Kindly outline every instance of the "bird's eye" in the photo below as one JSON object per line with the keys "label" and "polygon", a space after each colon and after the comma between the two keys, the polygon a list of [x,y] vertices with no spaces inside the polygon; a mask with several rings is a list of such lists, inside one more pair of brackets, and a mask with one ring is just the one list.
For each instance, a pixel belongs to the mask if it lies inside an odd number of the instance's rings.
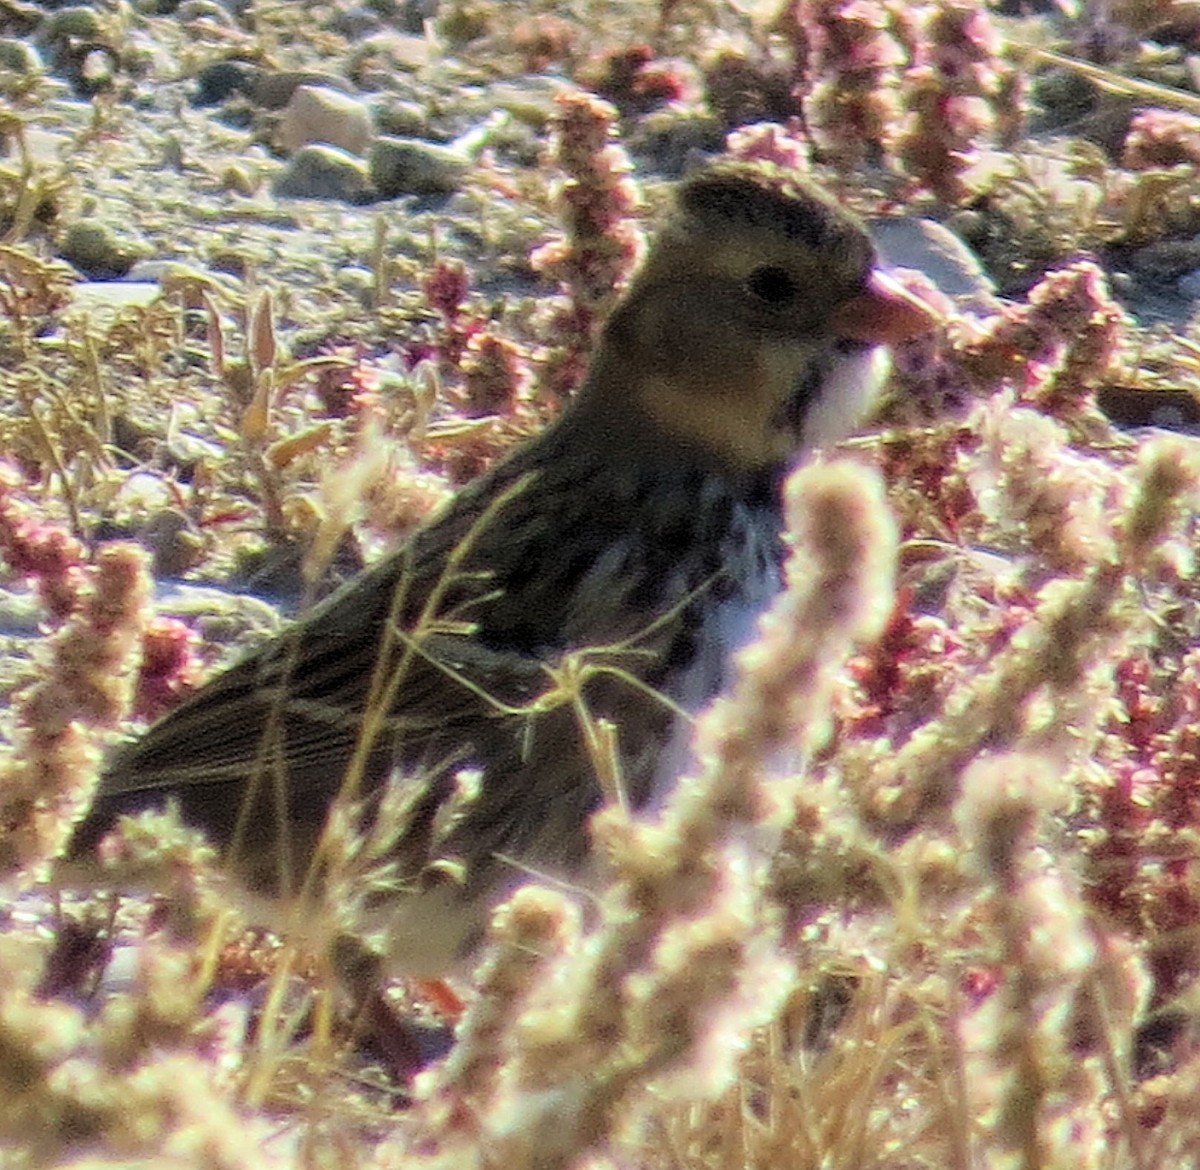
{"label": "bird's eye", "polygon": [[791,274],[781,267],[773,266],[765,266],[756,269],[746,278],[745,287],[756,298],[770,305],[779,306],[785,305],[793,299],[798,291],[798,286]]}

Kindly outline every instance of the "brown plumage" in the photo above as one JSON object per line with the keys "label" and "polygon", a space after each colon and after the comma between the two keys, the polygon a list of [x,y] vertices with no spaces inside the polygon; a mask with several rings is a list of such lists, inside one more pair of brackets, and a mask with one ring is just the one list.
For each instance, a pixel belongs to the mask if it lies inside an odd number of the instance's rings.
{"label": "brown plumage", "polygon": [[[72,850],[85,855],[120,814],[175,800],[183,817],[221,846],[229,869],[255,894],[271,899],[300,890],[334,798],[354,801],[367,827],[390,779],[407,782],[404,829],[386,851],[394,866],[366,900],[400,969],[437,973],[472,947],[494,903],[531,869],[578,876],[586,863],[588,815],[601,803],[604,779],[636,807],[654,799],[687,762],[688,720],[727,683],[729,659],[780,585],[780,481],[806,450],[846,435],[868,406],[887,369],[882,345],[927,327],[930,316],[876,273],[874,249],[860,224],[808,184],[763,166],[718,164],[685,181],[645,263],[603,331],[585,387],[553,426],[468,487],[413,539],[276,638],[215,678],[116,757]],[[589,720],[610,720],[616,729],[617,769],[607,769]],[[477,777],[479,793],[448,819],[443,802],[463,775]]]}

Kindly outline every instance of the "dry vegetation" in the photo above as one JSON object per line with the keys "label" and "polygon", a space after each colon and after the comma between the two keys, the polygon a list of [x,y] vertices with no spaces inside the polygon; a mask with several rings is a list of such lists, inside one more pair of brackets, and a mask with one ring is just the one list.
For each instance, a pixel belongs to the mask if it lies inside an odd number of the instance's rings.
{"label": "dry vegetation", "polygon": [[[1113,301],[1109,277],[1200,232],[1200,124],[1179,63],[1200,32],[1188,3],[1086,4],[1079,20],[998,22],[975,3],[689,3],[514,6],[455,0],[434,23],[440,53],[492,78],[555,66],[597,94],[559,99],[536,167],[485,156],[445,212],[449,240],[384,208],[297,212],[296,227],[337,235],[342,255],[271,261],[269,245],[230,268],[222,241],[205,246],[202,199],[193,262],[168,267],[152,299],[98,313],[55,246],[88,208],[87,175],[122,171],[113,147],[136,134],[116,76],[68,129],[61,165],[37,156],[30,137],[63,123],[36,83],[8,85],[0,123],[0,365],[0,556],[14,607],[27,587],[36,603],[38,634],[3,633],[6,753],[0,763],[0,860],[8,909],[0,939],[0,1165],[7,1167],[568,1166],[1163,1169],[1200,1164],[1200,1029],[1200,598],[1195,569],[1200,453],[1193,438],[1117,432],[1097,403],[1195,400],[1200,336],[1192,321],[1151,328]],[[234,613],[191,622],[156,610],[153,576],[217,580],[264,556],[308,592],[417,525],[460,483],[545,422],[577,382],[593,332],[642,245],[636,213],[661,187],[630,176],[624,148],[687,116],[717,127],[732,153],[809,167],[868,211],[930,213],[966,234],[1011,299],[960,308],[912,273],[912,287],[942,307],[945,328],[898,353],[894,392],[873,430],[789,484],[790,584],[742,661],[738,686],[697,724],[703,765],[654,824],[607,809],[593,827],[613,877],[599,897],[531,886],[500,911],[447,1058],[414,1056],[446,999],[393,988],[391,1018],[349,1018],[317,940],[347,905],[307,908],[303,947],[245,931],[198,843],[160,819],[127,826],[108,848],[115,882],[149,866],[159,898],[52,906],[44,888],[113,737],[165,709],[247,636]],[[257,5],[253,53],[281,66],[345,50],[287,5]],[[233,162],[202,179],[215,208],[267,220],[251,163]],[[220,54],[156,16],[149,25],[188,75]],[[145,179],[132,200],[152,226],[183,214]],[[338,264],[366,275],[350,294]]]}

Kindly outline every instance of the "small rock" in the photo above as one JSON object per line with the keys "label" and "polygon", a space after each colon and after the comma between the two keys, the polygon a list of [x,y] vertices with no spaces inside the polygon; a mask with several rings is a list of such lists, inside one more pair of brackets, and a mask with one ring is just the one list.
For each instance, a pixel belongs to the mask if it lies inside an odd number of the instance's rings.
{"label": "small rock", "polygon": [[1135,249],[1127,258],[1128,269],[1140,279],[1149,282],[1166,282],[1185,279],[1200,266],[1200,238],[1159,240]]}
{"label": "small rock", "polygon": [[99,280],[79,283],[72,287],[71,307],[85,310],[91,313],[108,310],[114,312],[131,306],[144,307],[158,298],[162,291],[158,284],[145,281],[116,281]]}
{"label": "small rock", "polygon": [[[545,150],[545,137],[526,124],[502,113],[497,115],[504,118],[504,123],[487,134],[484,148],[490,151],[499,159],[523,167],[537,167],[543,165]],[[453,147],[461,149],[462,145],[473,146],[472,142],[464,143],[461,139],[449,144]],[[481,151],[470,149],[462,152],[474,159],[478,157]]]}
{"label": "small rock", "polygon": [[157,581],[181,577],[199,565],[203,558],[205,550],[203,538],[186,515],[176,508],[164,508],[152,515],[139,534],[140,541],[153,554],[152,571]]}
{"label": "small rock", "polygon": [[214,586],[170,581],[159,583],[156,589],[156,610],[161,614],[177,618],[196,630],[204,642],[225,646],[244,647],[277,633],[281,626],[280,614],[277,609],[261,599]]}
{"label": "small rock", "polygon": [[427,136],[429,127],[427,112],[421,104],[414,101],[390,100],[375,109],[375,120],[379,133],[395,137],[410,138],[421,138]]}
{"label": "small rock", "polygon": [[356,41],[379,32],[382,27],[382,22],[380,16],[368,8],[360,6],[347,9],[336,9],[325,25],[327,30],[350,41]]}
{"label": "small rock", "polygon": [[40,77],[44,70],[41,58],[36,49],[23,40],[5,37],[0,39],[0,70],[7,74],[13,74],[17,80],[28,81]]}
{"label": "small rock", "polygon": [[35,40],[43,50],[51,72],[66,81],[77,97],[90,97],[110,87],[120,67],[120,43],[111,25],[90,6],[70,5],[59,8],[48,17],[36,34]]}
{"label": "small rock", "polygon": [[366,105],[343,92],[323,87],[303,85],[295,90],[281,118],[277,132],[277,143],[287,155],[310,143],[323,143],[360,156],[365,153],[375,135],[371,114]]}
{"label": "small rock", "polygon": [[49,164],[61,163],[64,153],[73,148],[73,142],[69,135],[46,130],[35,125],[26,126],[24,133],[24,143],[31,159],[38,163]]}
{"label": "small rock", "polygon": [[3,7],[4,23],[7,32],[14,37],[23,37],[33,34],[44,19],[44,12],[37,5],[19,0],[6,0]]}
{"label": "small rock", "polygon": [[356,45],[346,64],[347,75],[357,79],[369,73],[375,75],[378,82],[384,82],[398,71],[412,73],[427,67],[435,61],[436,47],[428,38],[386,31],[364,39]]}
{"label": "small rock", "polygon": [[181,482],[191,482],[198,470],[204,466],[214,467],[220,463],[225,454],[221,446],[181,429],[176,429],[169,435],[158,453],[165,467]]}
{"label": "small rock", "polygon": [[668,106],[645,115],[627,141],[628,149],[650,170],[668,177],[681,177],[696,159],[721,150],[725,139],[725,128],[713,115],[685,107]]}
{"label": "small rock", "polygon": [[143,516],[171,507],[176,497],[172,489],[162,476],[144,471],[134,473],[123,479],[113,498],[113,504],[118,511]]}
{"label": "small rock", "polygon": [[961,238],[941,224],[931,220],[912,217],[874,219],[870,224],[872,234],[886,262],[891,266],[916,269],[926,273],[942,292],[949,296],[985,307],[993,305],[996,294],[995,286],[985,272],[977,256]]}
{"label": "small rock", "polygon": [[83,5],[72,5],[60,8],[49,16],[39,31],[37,40],[51,46],[59,46],[69,41],[101,41],[105,39],[105,27],[101,18],[92,7]]}
{"label": "small rock", "polygon": [[1176,288],[1180,294],[1190,299],[1200,299],[1200,269],[1196,269],[1179,277],[1176,283]]}
{"label": "small rock", "polygon": [[1155,427],[1192,435],[1200,433],[1200,408],[1188,390],[1165,388],[1148,390],[1139,388],[1108,386],[1100,389],[1097,395],[1097,405],[1115,425],[1127,431],[1134,431],[1147,427]]}
{"label": "small rock", "polygon": [[211,63],[196,74],[197,89],[192,99],[195,106],[211,106],[225,101],[236,94],[241,94],[263,110],[281,110],[288,104],[296,90],[302,86],[320,87],[349,93],[353,89],[343,78],[325,72],[298,70],[270,71],[241,61],[228,60]]}
{"label": "small rock", "polygon": [[79,98],[89,98],[110,88],[113,84],[121,65],[117,52],[105,44],[78,46],[78,52],[66,63],[61,72]]}
{"label": "small rock", "polygon": [[122,455],[129,456],[140,462],[153,458],[157,442],[154,429],[147,423],[122,411],[118,411],[112,415],[111,423],[110,446],[119,454],[118,465],[127,467],[131,461],[119,457]]}
{"label": "small rock", "polygon": [[527,77],[518,82],[497,82],[488,86],[468,104],[474,109],[478,104],[480,114],[490,110],[503,110],[517,120],[537,131],[545,131],[557,114],[556,96],[569,90],[570,86],[562,79],[551,77]]}
{"label": "small rock", "polygon": [[268,259],[258,250],[235,243],[226,247],[216,247],[208,254],[208,268],[211,273],[222,274],[243,282],[256,266]]}
{"label": "small rock", "polygon": [[71,264],[90,280],[115,280],[127,274],[135,262],[150,255],[152,250],[146,242],[119,233],[108,224],[95,220],[73,222],[66,230],[59,245],[57,255]]}
{"label": "small rock", "polygon": [[227,29],[236,29],[237,23],[229,10],[215,0],[186,0],[178,6],[175,14],[178,20],[184,24],[206,22],[217,27]]}
{"label": "small rock", "polygon": [[357,542],[347,534],[338,543],[330,561],[316,582],[307,580],[304,566],[307,544],[293,538],[283,538],[256,551],[244,550],[237,560],[236,566],[229,579],[230,586],[279,605],[285,613],[294,614],[304,605],[327,595],[361,570],[364,564]]}
{"label": "small rock", "polygon": [[280,198],[302,198],[340,201],[353,204],[361,204],[370,200],[372,194],[371,177],[362,161],[353,155],[334,147],[321,144],[310,144],[299,148],[273,183],[273,193]]}
{"label": "small rock", "polygon": [[257,67],[238,61],[219,61],[210,64],[201,69],[196,77],[197,89],[192,98],[193,104],[200,107],[216,105],[224,101],[236,93],[247,93],[253,84],[255,78],[260,71]]}
{"label": "small rock", "polygon": [[365,307],[369,307],[375,296],[377,280],[376,274],[370,269],[359,265],[346,265],[339,268],[336,274],[337,287],[352,296]]}
{"label": "small rock", "polygon": [[226,191],[232,192],[245,197],[253,196],[261,189],[262,181],[261,172],[256,168],[235,162],[230,162],[221,170],[220,177],[221,187]]}
{"label": "small rock", "polygon": [[373,143],[369,157],[370,175],[381,197],[388,198],[404,195],[427,195],[452,193],[460,188],[469,170],[469,160],[456,150],[415,139],[381,136]]}
{"label": "small rock", "polygon": [[[438,16],[439,0],[402,0],[396,13],[396,22],[403,31],[416,34],[422,33],[427,21],[432,21]],[[391,0],[376,0],[368,5],[377,9],[382,3],[391,5]]]}
{"label": "small rock", "polygon": [[0,588],[0,634],[34,637],[40,633],[45,617],[45,609],[35,593],[4,588]]}
{"label": "small rock", "polygon": [[335,75],[316,71],[292,70],[272,71],[258,70],[244,90],[256,105],[265,110],[281,110],[288,104],[296,90],[302,86],[319,87],[351,93],[351,86],[342,78]]}
{"label": "small rock", "polygon": [[178,262],[160,258],[150,258],[137,261],[128,272],[124,281],[120,282],[122,285],[160,283],[170,274],[174,274],[179,268]]}

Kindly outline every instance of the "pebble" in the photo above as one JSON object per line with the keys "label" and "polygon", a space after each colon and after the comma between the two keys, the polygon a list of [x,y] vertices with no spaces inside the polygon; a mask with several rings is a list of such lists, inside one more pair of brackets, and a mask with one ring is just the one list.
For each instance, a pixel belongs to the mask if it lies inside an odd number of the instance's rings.
{"label": "pebble", "polygon": [[321,143],[337,147],[354,155],[364,155],[376,134],[370,110],[366,104],[341,91],[319,86],[302,85],[295,90],[281,117],[276,134],[276,144],[287,154],[292,154],[306,144]]}
{"label": "pebble", "polygon": [[69,135],[47,130],[33,125],[25,130],[24,141],[30,157],[35,163],[53,165],[61,162],[64,152],[71,148],[72,141]]}
{"label": "pebble", "polygon": [[325,24],[327,30],[348,40],[357,41],[377,33],[383,28],[380,16],[364,6],[346,9],[337,9]]}
{"label": "pebble", "polygon": [[90,6],[72,5],[59,8],[47,18],[38,33],[38,40],[58,50],[69,41],[100,41],[105,39],[105,26],[100,16]]}
{"label": "pebble", "polygon": [[996,306],[996,288],[975,253],[960,237],[938,222],[918,217],[891,217],[870,221],[870,229],[884,259],[891,267],[917,269],[925,273],[943,293],[959,301],[986,311],[994,311]]}
{"label": "pebble", "polygon": [[204,641],[236,646],[256,642],[277,632],[282,625],[279,609],[258,597],[214,586],[166,581],[156,583],[156,610],[161,614],[177,618],[196,629]]}
{"label": "pebble", "polygon": [[1195,300],[1200,300],[1200,269],[1195,269],[1177,278],[1176,285],[1178,292],[1185,297]]}
{"label": "pebble", "polygon": [[374,300],[376,293],[377,276],[371,269],[361,265],[347,265],[338,269],[336,280],[338,287],[351,295],[365,307],[370,307]]}
{"label": "pebble", "polygon": [[40,76],[44,71],[42,59],[36,48],[22,40],[9,37],[0,38],[0,70],[14,74],[21,80],[31,80]]}
{"label": "pebble", "polygon": [[1129,270],[1140,279],[1151,282],[1157,281],[1165,284],[1174,280],[1184,279],[1190,273],[1200,267],[1200,238],[1185,239],[1166,239],[1153,242],[1132,251],[1127,258]]}
{"label": "pebble", "polygon": [[253,82],[256,68],[243,62],[233,61],[218,61],[205,66],[196,73],[196,89],[192,98],[193,104],[199,107],[216,105],[239,93],[246,93]]}
{"label": "pebble", "polygon": [[204,539],[188,516],[176,508],[165,507],[154,513],[138,532],[138,539],[152,554],[152,572],[156,580],[179,578],[202,564],[206,551]]}
{"label": "pebble", "polygon": [[45,618],[45,610],[34,592],[27,589],[17,589],[0,586],[0,635],[30,637],[38,636]]}
{"label": "pebble", "polygon": [[185,0],[179,6],[175,14],[177,19],[184,24],[206,22],[220,28],[232,30],[236,29],[237,23],[232,13],[226,8],[215,0]]}
{"label": "pebble", "polygon": [[371,175],[363,161],[354,155],[339,148],[322,144],[310,144],[302,147],[289,159],[285,167],[275,180],[272,189],[276,198],[297,198],[339,201],[352,204],[369,202],[372,194]]}
{"label": "pebble", "polygon": [[129,307],[143,307],[151,303],[161,295],[162,289],[157,283],[129,280],[113,281],[99,280],[78,283],[72,287],[71,307],[93,313],[99,311],[117,311]]}
{"label": "pebble", "polygon": [[[397,24],[404,31],[412,33],[422,33],[426,22],[434,20],[438,14],[440,5],[439,0],[402,0],[396,13]],[[373,6],[378,7],[381,0],[376,0]]]}
{"label": "pebble", "polygon": [[372,145],[369,156],[370,174],[381,198],[391,198],[404,195],[428,195],[453,193],[461,187],[470,168],[470,162],[462,153],[451,148],[415,139],[381,136]]}
{"label": "pebble", "polygon": [[289,103],[296,90],[302,86],[319,87],[347,92],[353,88],[344,79],[334,74],[316,71],[294,70],[266,71],[257,69],[249,78],[245,91],[254,103],[264,110],[281,110]]}
{"label": "pebble", "polygon": [[376,34],[359,42],[347,61],[347,74],[361,81],[369,72],[377,84],[386,83],[395,72],[412,73],[425,69],[436,61],[436,45],[425,37],[408,35],[388,31]]}
{"label": "pebble", "polygon": [[22,0],[6,0],[3,11],[5,31],[12,37],[21,37],[34,34],[44,19],[44,12],[34,4],[26,3]]}
{"label": "pebble", "polygon": [[136,261],[147,257],[153,251],[148,244],[130,234],[119,232],[110,225],[100,220],[90,219],[75,221],[65,230],[57,251],[58,257],[70,263],[86,277],[95,280],[113,280],[127,274]]}
{"label": "pebble", "polygon": [[558,94],[569,91],[572,87],[562,79],[551,77],[531,77],[519,83],[502,81],[495,82],[476,94],[464,95],[466,107],[482,116],[493,110],[503,110],[522,123],[539,132],[546,132],[557,111],[555,99]]}
{"label": "pebble", "polygon": [[717,118],[704,112],[687,108],[667,107],[645,115],[627,141],[628,150],[649,170],[668,177],[681,177],[696,159],[721,152],[725,137],[725,128]]}
{"label": "pebble", "polygon": [[1097,396],[1098,406],[1116,426],[1132,433],[1141,432],[1149,428],[1171,431],[1179,434],[1200,435],[1200,407],[1187,389],[1158,388],[1151,390],[1114,386],[1102,387]]}
{"label": "pebble", "polygon": [[395,137],[420,138],[427,137],[429,126],[428,116],[423,105],[416,101],[394,100],[389,99],[375,107],[374,119],[379,133]]}

